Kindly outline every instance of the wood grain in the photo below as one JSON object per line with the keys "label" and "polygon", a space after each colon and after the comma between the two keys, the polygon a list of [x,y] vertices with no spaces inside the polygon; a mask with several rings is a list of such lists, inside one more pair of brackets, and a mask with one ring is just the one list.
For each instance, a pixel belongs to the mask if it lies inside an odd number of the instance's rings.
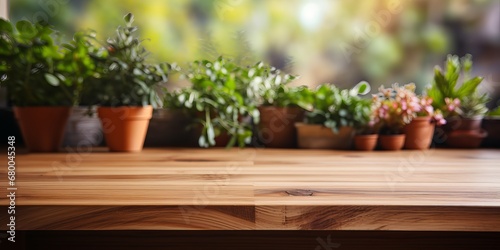
{"label": "wood grain", "polygon": [[[16,159],[16,204],[18,212],[17,223],[20,230],[41,229],[274,229],[385,230],[491,231],[500,231],[500,150],[444,150],[381,152],[364,152],[315,150],[243,149],[147,149],[140,153],[109,153],[101,148],[94,148],[92,152],[18,155]],[[5,211],[8,201],[3,192],[0,198],[0,211]],[[6,167],[0,170],[1,179],[6,180]],[[0,221],[7,221],[7,213],[0,213]],[[5,192],[8,183],[2,180],[0,188]]]}

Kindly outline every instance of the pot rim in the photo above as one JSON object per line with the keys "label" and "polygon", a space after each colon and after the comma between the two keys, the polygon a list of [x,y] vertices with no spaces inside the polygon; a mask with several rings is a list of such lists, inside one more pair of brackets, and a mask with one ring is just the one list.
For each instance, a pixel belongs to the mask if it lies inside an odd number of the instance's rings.
{"label": "pot rim", "polygon": [[378,134],[356,134],[355,137],[361,137],[370,138],[377,137],[380,135]]}
{"label": "pot rim", "polygon": [[487,120],[500,120],[500,115],[495,115],[497,116],[486,116],[482,119]]}
{"label": "pot rim", "polygon": [[471,120],[473,121],[480,120],[484,119],[485,116],[478,115],[480,116],[468,117],[454,116],[445,118],[445,120]]}

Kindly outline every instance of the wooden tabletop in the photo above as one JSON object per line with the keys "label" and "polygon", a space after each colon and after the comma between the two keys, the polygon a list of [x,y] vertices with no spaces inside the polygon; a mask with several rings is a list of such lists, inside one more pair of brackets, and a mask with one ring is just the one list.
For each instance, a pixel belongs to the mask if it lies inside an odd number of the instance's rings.
{"label": "wooden tabletop", "polygon": [[[492,231],[500,231],[500,150],[456,150],[434,149],[424,151],[366,152],[318,150],[234,149],[146,149],[140,153],[109,153],[99,148],[80,152],[51,154],[25,154],[16,156],[16,195],[17,229],[277,229],[405,230]],[[2,167],[0,172],[3,179],[1,189],[6,192],[7,167]],[[9,201],[6,195],[0,195],[1,211],[6,211]],[[2,222],[7,220],[7,211],[0,215]]]}

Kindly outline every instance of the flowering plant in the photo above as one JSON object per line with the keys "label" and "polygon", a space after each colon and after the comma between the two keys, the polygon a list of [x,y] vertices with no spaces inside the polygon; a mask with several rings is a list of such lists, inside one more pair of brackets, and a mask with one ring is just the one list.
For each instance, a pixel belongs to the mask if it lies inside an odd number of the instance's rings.
{"label": "flowering plant", "polygon": [[415,85],[412,83],[400,87],[398,83],[394,83],[391,88],[385,88],[381,86],[378,94],[373,95],[374,115],[373,123],[378,123],[381,128],[382,133],[391,134],[399,134],[404,126],[412,121],[412,119],[418,116],[431,116],[436,123],[436,124],[441,125],[445,124],[442,113],[439,111],[435,111],[432,105],[432,99],[427,96],[420,97],[415,94]]}

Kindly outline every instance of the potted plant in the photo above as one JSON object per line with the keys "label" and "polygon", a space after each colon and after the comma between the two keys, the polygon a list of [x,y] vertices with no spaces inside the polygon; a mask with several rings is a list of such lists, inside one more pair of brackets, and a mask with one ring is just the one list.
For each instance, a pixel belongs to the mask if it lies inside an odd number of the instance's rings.
{"label": "potted plant", "polygon": [[192,133],[190,133],[189,129],[192,123],[193,114],[189,112],[190,110],[185,109],[184,104],[189,97],[192,91],[191,88],[183,88],[173,91],[165,91],[163,98],[163,104],[162,108],[154,109],[152,118],[149,125],[145,141],[145,147],[158,147],[162,146],[173,147],[187,147],[193,145]]}
{"label": "potted plant", "polygon": [[366,94],[369,90],[369,85],[365,82],[361,82],[350,90],[347,89],[341,90],[333,85],[328,84],[324,84],[318,87],[313,93],[312,99],[310,103],[311,108],[306,112],[305,123],[296,123],[298,143],[299,148],[332,149],[350,149],[352,145],[352,140],[355,133],[354,128],[360,126],[360,124],[366,123],[364,115],[370,108],[370,101],[362,98],[357,95]]}
{"label": "potted plant", "polygon": [[75,97],[73,104],[73,108],[66,127],[63,142],[63,146],[75,147],[100,145],[103,141],[102,127],[99,120],[95,114],[95,107],[88,106],[92,95],[85,87],[89,80],[94,77],[98,78],[103,69],[96,67],[96,60],[104,60],[107,55],[107,51],[101,47],[96,45],[95,39],[96,35],[94,31],[80,31],[74,34],[73,39],[69,42],[61,45],[64,55],[56,64],[56,68],[61,71],[65,78],[64,80],[67,84],[75,86],[73,93]]}
{"label": "potted plant", "polygon": [[154,64],[147,63],[148,53],[142,45],[138,36],[134,35],[137,31],[137,27],[133,26],[134,16],[129,13],[124,18],[126,25],[117,28],[115,37],[108,38],[106,42],[108,55],[99,67],[104,69],[100,78],[93,79],[91,88],[100,106],[97,111],[102,124],[107,145],[111,151],[128,152],[136,152],[142,150],[148,126],[153,110],[161,101],[156,89],[162,84],[166,82],[168,74],[173,67],[168,63]]}
{"label": "potted plant", "polygon": [[373,95],[374,114],[375,122],[379,124],[380,128],[379,142],[382,149],[387,150],[399,150],[403,148],[405,141],[405,135],[403,132],[403,127],[411,122],[411,121],[416,115],[419,106],[418,99],[413,91],[413,85],[406,85],[401,87],[396,83],[390,88],[385,88],[381,86],[378,94]]}
{"label": "potted plant", "polygon": [[297,78],[287,74],[283,75],[276,68],[264,65],[263,63],[258,63],[249,70],[249,78],[253,79],[249,83],[256,88],[259,94],[256,99],[260,116],[260,121],[258,125],[258,139],[264,147],[279,148],[292,148],[296,147],[296,130],[294,124],[297,122],[302,122],[304,117],[304,109],[299,106],[304,104],[302,98],[309,90],[306,86],[297,87],[290,87],[286,84]]}
{"label": "potted plant", "polygon": [[490,111],[487,115],[483,120],[482,124],[482,128],[487,132],[488,136],[483,141],[482,145],[485,147],[492,147],[496,148],[500,147],[500,106]]}
{"label": "potted plant", "polygon": [[[446,122],[440,110],[435,110],[432,106],[433,100],[427,96],[410,96],[413,100],[412,102],[414,106],[412,110],[414,113],[410,123],[409,123],[402,128],[405,135],[405,140],[404,149],[416,149],[420,150],[427,149],[430,147],[434,133],[435,125],[440,126],[446,124]],[[415,85],[412,83],[406,85],[405,88],[414,93],[415,89]]]}
{"label": "potted plant", "polygon": [[378,140],[378,133],[379,129],[378,124],[375,123],[374,117],[373,106],[370,102],[370,108],[361,109],[360,115],[359,117],[361,118],[358,124],[355,128],[356,130],[356,134],[354,138],[354,146],[356,150],[365,151],[372,151],[376,148]]}
{"label": "potted plant", "polygon": [[252,127],[248,117],[252,118],[253,123],[259,123],[259,113],[251,99],[253,95],[252,89],[248,85],[249,82],[244,80],[248,77],[248,71],[221,57],[213,61],[204,60],[198,61],[194,61],[191,65],[189,73],[186,76],[192,84],[188,95],[182,95],[183,100],[182,102],[185,109],[195,114],[195,123],[194,130],[198,137],[198,143],[200,147],[219,146],[231,147],[235,145],[242,147],[251,142],[252,134]]}
{"label": "potted plant", "polygon": [[75,99],[75,86],[65,81],[62,72],[54,66],[56,61],[61,59],[63,55],[51,37],[53,30],[47,26],[40,24],[33,24],[24,20],[16,23],[15,28],[6,20],[0,18],[0,66],[1,84],[7,87],[9,98],[14,102],[14,112],[20,126],[25,143],[31,152],[51,152],[59,149],[67,120]]}
{"label": "potted plant", "polygon": [[448,146],[462,148],[478,148],[481,144],[482,140],[487,136],[486,130],[482,129],[481,126],[482,120],[488,111],[486,104],[489,100],[486,94],[482,95],[474,94],[473,95],[464,97],[460,104],[454,110],[455,115],[448,119],[452,124],[449,128],[450,130],[447,135],[448,137],[446,142]]}
{"label": "potted plant", "polygon": [[[454,55],[448,55],[444,72],[438,65],[435,69],[433,83],[427,94],[434,100],[432,104],[435,109],[441,109],[448,123],[444,128],[447,133],[446,144],[453,147],[474,147],[485,135],[484,131],[480,130],[482,118],[487,111],[485,104],[488,100],[485,95],[481,95],[476,91],[483,79],[482,77],[471,77],[470,72],[472,69],[472,55],[467,55],[461,58]],[[471,145],[462,144],[462,142],[471,142]],[[462,83],[458,84],[459,79],[463,79]]]}

